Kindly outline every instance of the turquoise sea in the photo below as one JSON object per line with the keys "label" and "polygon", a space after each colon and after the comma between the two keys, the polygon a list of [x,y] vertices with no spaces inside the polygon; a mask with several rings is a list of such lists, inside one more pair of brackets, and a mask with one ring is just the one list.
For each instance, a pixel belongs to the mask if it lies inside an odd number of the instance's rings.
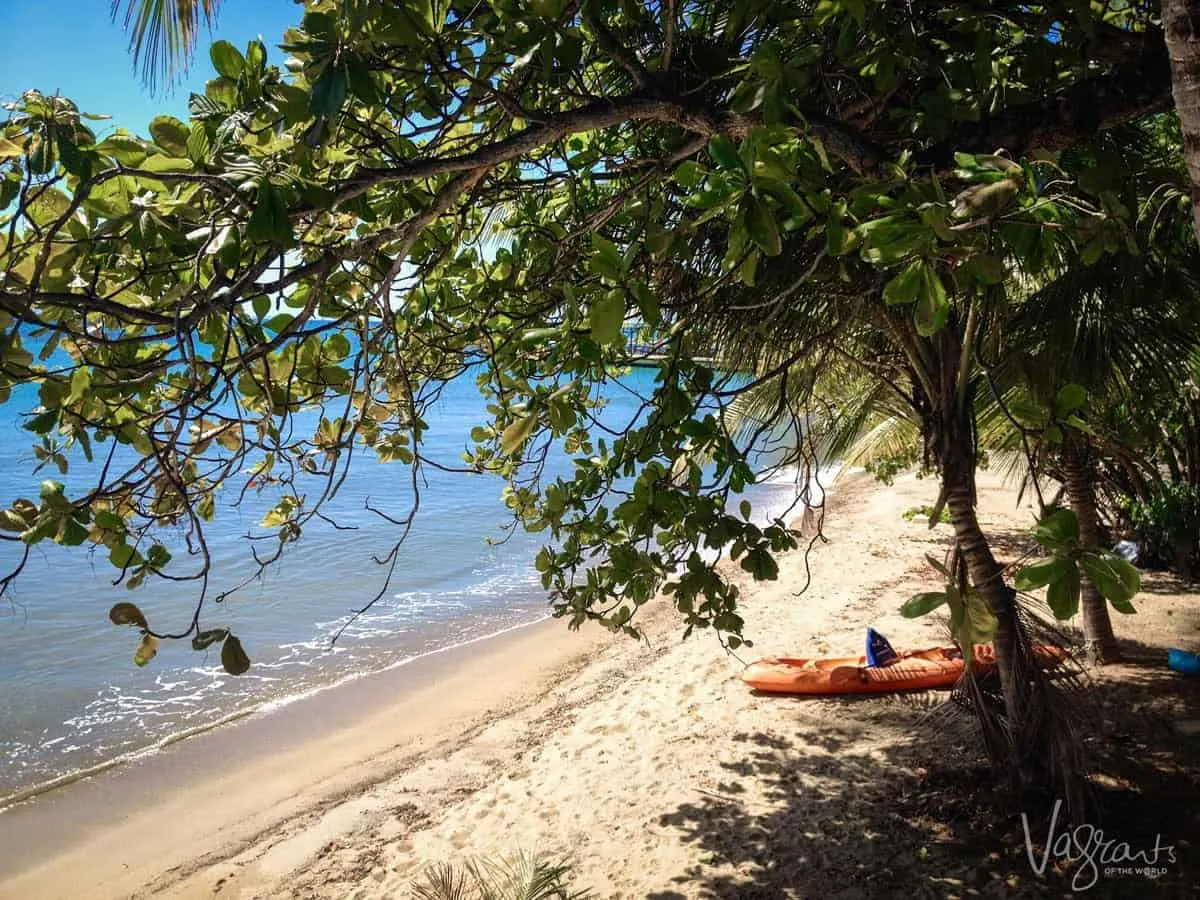
{"label": "turquoise sea", "polygon": [[[446,473],[427,468],[418,519],[402,550],[394,578],[379,603],[349,625],[334,647],[329,638],[382,587],[385,571],[371,559],[391,546],[398,531],[367,510],[365,504],[402,514],[409,507],[409,469],[399,464],[383,465],[366,455],[358,457],[329,512],[345,530],[313,525],[268,575],[219,605],[209,603],[202,621],[206,627],[230,627],[241,638],[254,666],[238,679],[223,673],[217,649],[199,654],[186,642],[163,642],[155,659],[143,669],[132,664],[137,632],[109,624],[107,611],[115,601],[133,600],[159,628],[186,628],[196,593],[195,585],[150,581],[136,592],[114,585],[107,558],[80,548],[40,544],[0,610],[0,799],[55,778],[155,748],[189,731],[262,710],[361,674],[403,664],[417,656],[538,620],[547,614],[546,597],[531,563],[543,536],[517,532],[496,545],[486,539],[506,537],[507,512],[500,499],[502,482],[493,476]],[[269,494],[220,511],[207,536],[214,559],[213,594],[238,583],[255,570],[247,535],[274,501]],[[58,475],[33,472],[32,435],[19,424],[35,399],[28,391],[0,409],[0,504],[7,506],[18,496],[36,497],[41,479]],[[449,386],[431,415],[426,450],[445,463],[457,463],[472,426],[484,421],[483,402],[469,378]],[[652,386],[654,370],[636,369],[608,391],[605,417],[614,422],[630,418]],[[796,497],[794,483],[755,484],[748,493],[760,521],[784,511]],[[18,558],[19,546],[0,541],[0,566],[7,572]]]}

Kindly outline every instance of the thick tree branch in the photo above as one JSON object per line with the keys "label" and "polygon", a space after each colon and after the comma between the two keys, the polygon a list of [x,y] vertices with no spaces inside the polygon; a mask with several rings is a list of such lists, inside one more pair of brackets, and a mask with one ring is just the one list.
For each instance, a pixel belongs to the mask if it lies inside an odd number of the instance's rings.
{"label": "thick tree branch", "polygon": [[615,99],[595,101],[577,109],[549,116],[541,123],[467,154],[452,157],[415,160],[405,165],[386,168],[365,168],[339,186],[334,193],[337,201],[350,199],[379,184],[418,180],[485,167],[490,168],[519,158],[543,146],[573,134],[597,130],[634,121],[655,121],[672,124],[697,134],[710,137],[719,133],[741,138],[751,126],[754,120],[735,114],[710,115],[695,111],[677,102],[639,95],[631,95]]}
{"label": "thick tree branch", "polygon": [[172,327],[176,321],[174,317],[161,314],[149,309],[130,307],[99,296],[64,292],[35,292],[31,294],[0,291],[0,308],[18,319],[24,319],[29,312],[44,304],[69,309],[110,315],[124,322]]}
{"label": "thick tree branch", "polygon": [[1105,75],[1083,80],[1039,103],[1010,108],[995,116],[959,128],[947,139],[917,154],[915,159],[919,165],[941,170],[952,168],[955,151],[988,152],[1003,149],[1015,158],[1025,156],[1037,149],[1056,151],[1078,143],[1081,139],[1136,119],[1171,109],[1171,82],[1166,51],[1160,47],[1129,63],[1115,67]]}

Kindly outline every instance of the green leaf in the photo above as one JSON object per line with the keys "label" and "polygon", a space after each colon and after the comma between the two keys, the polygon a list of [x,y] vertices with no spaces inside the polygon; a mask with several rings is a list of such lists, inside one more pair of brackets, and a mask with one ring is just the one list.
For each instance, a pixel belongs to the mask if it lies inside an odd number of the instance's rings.
{"label": "green leaf", "polygon": [[112,606],[109,613],[110,621],[116,625],[131,625],[143,629],[147,629],[148,625],[144,615],[136,605],[128,602],[121,602]]}
{"label": "green leaf", "polygon": [[1140,576],[1136,569],[1125,560],[1117,555],[1104,552],[1087,552],[1080,555],[1080,564],[1089,579],[1096,588],[1115,609],[1125,614],[1132,614],[1136,611],[1130,602],[1140,588]]}
{"label": "green leaf", "polygon": [[349,85],[347,73],[340,67],[330,67],[317,80],[312,87],[310,107],[315,114],[326,119],[331,119],[337,115],[346,99]]}
{"label": "green leaf", "polygon": [[639,280],[632,285],[632,290],[643,320],[647,325],[656,326],[661,322],[661,310],[659,301],[655,292],[645,281]]}
{"label": "green leaf", "polygon": [[202,162],[207,159],[211,146],[209,136],[202,122],[198,122],[191,128],[188,138],[186,150],[189,157],[196,162]]}
{"label": "green leaf", "polygon": [[748,286],[753,287],[756,282],[756,274],[759,257],[759,253],[750,253],[741,264],[738,271],[739,280]]}
{"label": "green leaf", "polygon": [[[72,516],[61,518],[56,537],[57,542],[65,546],[78,546],[84,543],[89,537],[89,529],[82,523]],[[61,464],[60,469],[65,468]]]}
{"label": "green leaf", "polygon": [[110,551],[109,558],[111,564],[118,569],[123,569],[136,561],[137,554],[133,547],[127,544],[121,543],[113,546]]}
{"label": "green leaf", "polygon": [[248,72],[252,77],[259,75],[264,69],[267,55],[265,46],[261,40],[256,39],[250,41],[247,46],[246,57]]}
{"label": "green leaf", "polygon": [[259,187],[257,204],[247,223],[246,236],[252,240],[282,243],[286,245],[293,243],[294,237],[286,205],[279,191],[270,182],[266,182]]}
{"label": "green leaf", "polygon": [[91,371],[84,367],[79,367],[72,374],[70,381],[70,389],[66,399],[66,404],[72,404],[84,398],[87,394],[91,386],[92,378]]}
{"label": "green leaf", "polygon": [[1063,579],[1074,566],[1070,559],[1063,557],[1054,557],[1031,564],[1025,567],[1018,572],[1014,580],[1014,585],[1018,590],[1031,591]]}
{"label": "green leaf", "polygon": [[1085,266],[1094,265],[1103,256],[1105,249],[1105,243],[1102,235],[1097,235],[1085,245],[1081,255],[1081,260]]}
{"label": "green leaf", "polygon": [[245,60],[240,51],[232,44],[224,40],[218,40],[210,47],[210,57],[214,67],[218,73],[226,77],[236,80],[242,76],[245,68]]}
{"label": "green leaf", "polygon": [[144,144],[129,134],[111,134],[96,146],[96,152],[105,156],[111,156],[117,161],[128,166],[136,166],[146,158],[146,149]]}
{"label": "green leaf", "polygon": [[990,642],[994,636],[998,623],[984,596],[973,590],[968,592],[964,600],[964,615],[958,633],[961,647],[966,655],[969,646],[972,657],[974,645]]}
{"label": "green leaf", "polygon": [[1080,579],[1078,569],[1073,565],[1069,565],[1064,576],[1050,583],[1047,589],[1046,599],[1048,605],[1058,620],[1066,620],[1075,616],[1079,608],[1080,596]]}
{"label": "green leaf", "polygon": [[918,260],[913,262],[890,280],[884,288],[882,296],[885,304],[890,306],[908,304],[916,300],[923,283],[923,271],[924,265],[922,261]]}
{"label": "green leaf", "polygon": [[194,650],[202,651],[214,643],[225,640],[229,634],[228,629],[213,629],[202,631],[194,636],[191,643]]}
{"label": "green leaf", "polygon": [[50,409],[38,414],[25,423],[23,427],[28,430],[38,435],[45,436],[54,428],[58,421],[59,413],[57,409]]}
{"label": "green leaf", "polygon": [[941,331],[948,319],[950,306],[945,286],[933,265],[926,262],[922,264],[920,285],[917,302],[914,312],[914,320],[918,333],[924,337],[930,337]]}
{"label": "green leaf", "polygon": [[746,228],[751,240],[769,256],[777,256],[781,251],[781,238],[772,210],[758,197],[750,194],[747,198],[745,209]]}
{"label": "green leaf", "polygon": [[1058,392],[1055,403],[1056,417],[1061,420],[1065,419],[1071,414],[1079,410],[1087,401],[1088,393],[1086,389],[1080,385],[1072,383],[1066,385]]}
{"label": "green leaf", "polygon": [[535,415],[524,415],[509,424],[501,435],[500,442],[502,452],[509,456],[514,455],[521,449],[536,427],[537,419]]}
{"label": "green leaf", "polygon": [[231,675],[240,676],[250,669],[250,660],[245,652],[239,639],[230,634],[225,638],[221,651],[221,659],[224,670]]}
{"label": "green leaf", "polygon": [[828,251],[831,255],[836,256],[843,255],[851,249],[850,233],[841,217],[841,213],[836,212],[827,219],[825,227]]}
{"label": "green leaf", "polygon": [[112,531],[119,533],[124,533],[126,528],[125,521],[118,515],[108,510],[101,509],[96,511],[94,518],[96,526],[105,530]]}
{"label": "green leaf", "polygon": [[147,634],[143,636],[134,656],[134,661],[137,666],[142,667],[146,665],[156,656],[158,639],[151,635]]}
{"label": "green leaf", "polygon": [[[1140,591],[1141,584],[1140,573],[1133,564],[1119,555],[1108,551],[1101,551],[1097,555],[1106,562],[1124,588],[1130,599]],[[1118,611],[1132,613],[1134,611],[1131,605],[1128,610],[1120,609]]]}
{"label": "green leaf", "polygon": [[916,594],[903,604],[900,610],[901,615],[907,618],[918,618],[927,614],[947,603],[947,595],[945,591],[929,592]]}
{"label": "green leaf", "polygon": [[689,189],[697,187],[704,179],[706,175],[706,170],[693,160],[685,160],[674,170],[673,177],[681,186]]}
{"label": "green leaf", "polygon": [[173,116],[161,115],[150,121],[149,130],[156,144],[172,157],[184,157],[189,155],[188,151],[190,135],[190,130],[188,126]]}
{"label": "green leaf", "polygon": [[595,273],[612,282],[620,282],[623,274],[623,261],[621,253],[614,243],[599,235],[593,235],[591,241],[592,255],[590,259],[590,267]]}
{"label": "green leaf", "polygon": [[603,297],[593,301],[589,315],[589,323],[592,339],[602,345],[619,344],[622,339],[622,330],[625,313],[625,293],[618,288],[609,292]]}
{"label": "green leaf", "polygon": [[161,155],[148,156],[140,168],[148,172],[165,172],[190,171],[193,167],[191,160],[186,158],[179,158]]}
{"label": "green leaf", "polygon": [[1079,531],[1078,520],[1073,511],[1066,508],[1060,508],[1045,516],[1038,524],[1035,529],[1035,538],[1044,545],[1067,545],[1076,544],[1079,539]]}
{"label": "green leaf", "polygon": [[719,167],[726,170],[743,172],[744,169],[736,146],[731,139],[723,135],[718,135],[711,140],[708,146],[708,152],[710,156]]}

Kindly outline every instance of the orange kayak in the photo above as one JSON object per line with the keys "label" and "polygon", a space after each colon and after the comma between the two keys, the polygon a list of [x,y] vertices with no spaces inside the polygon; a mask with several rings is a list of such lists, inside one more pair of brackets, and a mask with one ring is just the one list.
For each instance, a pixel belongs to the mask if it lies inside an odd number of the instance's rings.
{"label": "orange kayak", "polygon": [[[742,680],[755,689],[766,692],[817,695],[878,693],[951,687],[959,680],[965,667],[961,651],[955,647],[900,652],[898,661],[883,667],[867,667],[865,657],[814,659],[784,658],[767,658],[749,665],[742,674]],[[975,672],[986,672],[994,667],[994,650],[989,644],[975,647]],[[1065,654],[1056,648],[1039,647],[1035,650],[1043,666],[1050,668],[1063,660]]]}

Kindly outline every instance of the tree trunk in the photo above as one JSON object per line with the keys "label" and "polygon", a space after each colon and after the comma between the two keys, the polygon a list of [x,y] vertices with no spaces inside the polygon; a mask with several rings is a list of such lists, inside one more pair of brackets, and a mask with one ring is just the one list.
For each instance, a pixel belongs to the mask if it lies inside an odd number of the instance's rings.
{"label": "tree trunk", "polygon": [[1192,559],[1194,540],[1191,536],[1177,539],[1174,548],[1174,572],[1187,582],[1193,581],[1195,574],[1193,570]]}
{"label": "tree trunk", "polygon": [[958,548],[965,562],[972,587],[986,599],[998,622],[994,639],[995,657],[1011,735],[1020,730],[1012,726],[1020,719],[1023,709],[1022,694],[1019,688],[1021,678],[1017,664],[1019,653],[1017,645],[1020,626],[1016,611],[1015,594],[1004,581],[1002,568],[995,559],[979,524],[975,508],[974,464],[973,460],[942,460],[942,475],[947,507],[950,511]]}
{"label": "tree trunk", "polygon": [[1161,0],[1161,16],[1171,65],[1174,100],[1182,128],[1184,144],[1184,153],[1192,184],[1193,215],[1198,240],[1200,240],[1200,0]]}
{"label": "tree trunk", "polygon": [[[1100,550],[1099,521],[1092,482],[1094,471],[1085,441],[1078,434],[1068,434],[1064,442],[1062,458],[1067,494],[1079,525],[1079,543],[1082,550]],[[1092,664],[1101,665],[1119,660],[1120,654],[1112,628],[1107,602],[1085,574],[1081,572],[1081,605],[1086,656]]]}

